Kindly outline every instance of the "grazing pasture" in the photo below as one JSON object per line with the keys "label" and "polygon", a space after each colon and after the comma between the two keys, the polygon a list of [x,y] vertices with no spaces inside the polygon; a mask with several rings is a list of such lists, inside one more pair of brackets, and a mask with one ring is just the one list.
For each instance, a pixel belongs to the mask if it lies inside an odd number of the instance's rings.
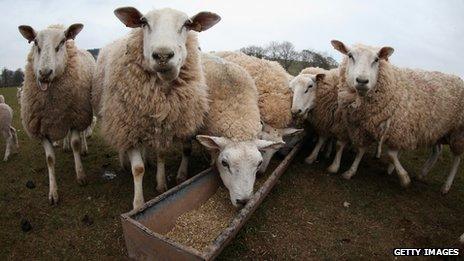
{"label": "grazing pasture", "polygon": [[[337,174],[327,174],[325,170],[330,162],[320,158],[319,163],[309,166],[304,163],[304,157],[308,155],[313,144],[308,144],[289,168],[271,193],[229,247],[225,249],[219,259],[275,259],[330,258],[379,258],[391,257],[393,247],[458,247],[458,238],[464,231],[464,181],[462,167],[449,194],[442,197],[440,190],[450,166],[450,156],[447,148],[424,183],[414,180],[408,189],[401,188],[397,177],[386,175],[387,164],[382,160],[375,159],[372,150],[361,164],[357,175],[348,182]],[[97,129],[89,142],[89,154],[82,159],[90,183],[82,188],[76,183],[72,153],[57,153],[56,173],[60,197],[59,206],[50,206],[47,199],[48,191],[48,178],[43,149],[39,143],[28,138],[21,126],[15,88],[0,88],[0,94],[4,95],[7,103],[14,109],[14,126],[18,131],[20,151],[7,162],[0,162],[0,259],[66,259],[71,257],[77,259],[124,259],[126,255],[119,215],[132,209],[133,184],[131,174],[120,170],[117,153],[105,145]],[[427,150],[401,154],[402,162],[412,175],[419,172],[428,155]],[[196,173],[208,166],[209,157],[196,143],[190,166],[190,173]],[[154,171],[152,166],[144,177],[144,190],[146,201],[157,195]],[[178,153],[170,155],[166,161],[169,186],[173,186],[180,157]],[[340,171],[347,169],[354,156],[352,152],[346,152]],[[111,180],[101,178],[105,171],[114,172],[117,176]],[[4,150],[4,140],[0,141],[1,156]],[[28,221],[33,228],[28,231]]]}

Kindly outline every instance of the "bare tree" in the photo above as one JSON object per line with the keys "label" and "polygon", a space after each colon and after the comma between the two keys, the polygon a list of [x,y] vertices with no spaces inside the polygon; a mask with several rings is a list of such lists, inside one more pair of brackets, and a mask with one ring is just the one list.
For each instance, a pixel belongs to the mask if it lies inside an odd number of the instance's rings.
{"label": "bare tree", "polygon": [[268,56],[271,60],[275,60],[280,62],[285,69],[288,70],[289,68],[295,60],[297,60],[299,55],[297,51],[296,52],[295,47],[291,42],[285,41],[280,43],[278,42],[271,42],[266,49],[267,49],[267,52]]}
{"label": "bare tree", "polygon": [[258,58],[262,58],[266,57],[266,50],[262,47],[254,45],[249,45],[251,46],[245,47],[240,49],[240,51],[248,55],[257,57]]}

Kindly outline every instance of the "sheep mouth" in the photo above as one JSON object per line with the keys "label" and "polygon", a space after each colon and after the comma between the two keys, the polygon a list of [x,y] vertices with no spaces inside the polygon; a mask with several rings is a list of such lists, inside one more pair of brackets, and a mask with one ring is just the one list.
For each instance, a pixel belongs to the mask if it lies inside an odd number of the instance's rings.
{"label": "sheep mouth", "polygon": [[160,68],[156,69],[156,72],[162,74],[166,74],[171,72],[172,70],[172,68]]}
{"label": "sheep mouth", "polygon": [[39,87],[41,91],[46,91],[51,83],[50,81],[38,81],[38,87]]}

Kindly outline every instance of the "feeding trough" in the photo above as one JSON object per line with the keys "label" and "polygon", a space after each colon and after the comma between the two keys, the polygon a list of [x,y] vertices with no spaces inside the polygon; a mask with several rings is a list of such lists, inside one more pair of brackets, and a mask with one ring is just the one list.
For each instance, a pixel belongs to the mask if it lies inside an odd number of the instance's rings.
{"label": "feeding trough", "polygon": [[184,214],[199,208],[213,196],[221,185],[220,177],[214,170],[208,169],[200,173],[189,180],[171,189],[165,193],[147,202],[141,209],[120,215],[129,257],[138,260],[211,260],[218,256],[228,243],[229,244],[267,195],[280,177],[285,171],[301,147],[301,143],[295,146],[292,150],[280,163],[267,178],[265,182],[258,188],[247,204],[232,217],[226,228],[222,230],[216,238],[204,249],[198,250],[166,236],[166,234],[175,227],[177,219]]}

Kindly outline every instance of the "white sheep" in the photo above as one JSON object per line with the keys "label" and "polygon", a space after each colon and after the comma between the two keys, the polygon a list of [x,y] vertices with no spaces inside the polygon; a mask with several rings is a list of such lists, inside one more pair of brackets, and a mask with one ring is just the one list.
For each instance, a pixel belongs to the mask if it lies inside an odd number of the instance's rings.
{"label": "white sheep", "polygon": [[73,151],[77,181],[81,185],[86,185],[86,177],[80,156],[81,141],[79,132],[84,131],[92,122],[92,110],[90,102],[90,95],[92,75],[95,68],[95,62],[91,54],[84,50],[80,50],[75,46],[74,39],[83,28],[83,24],[74,24],[66,28],[60,25],[54,25],[37,32],[32,27],[24,25],[19,26],[19,32],[30,42],[34,42],[27,59],[24,84],[21,96],[21,117],[24,128],[29,136],[41,141],[45,151],[49,177],[49,200],[51,204],[58,204],[58,195],[55,174],[55,156],[52,142],[63,139],[69,131],[71,135],[71,146]]}
{"label": "white sheep", "polygon": [[[343,150],[349,141],[346,128],[341,119],[341,114],[338,108],[338,69],[327,70],[320,68],[315,68],[311,67],[303,70],[300,73],[291,83],[291,87],[294,92],[293,98],[292,109],[293,114],[307,119],[312,125],[319,137],[315,147],[309,156],[305,160],[308,164],[312,164],[317,158],[321,148],[327,140],[333,137],[337,140],[337,150],[332,164],[328,167],[328,171],[332,173],[338,172],[339,167]],[[332,146],[329,145],[328,152]],[[357,169],[357,166],[352,167]]]}
{"label": "white sheep", "polygon": [[[261,119],[263,123],[263,129],[260,135],[261,139],[272,140],[283,144],[283,139],[293,136],[298,138],[303,131],[302,129],[296,129],[292,127],[292,116],[291,112],[292,100],[292,92],[289,86],[293,77],[285,71],[285,70],[278,62],[261,59],[238,52],[223,51],[221,52],[215,52],[214,54],[238,65],[242,67],[250,74],[254,81],[259,94],[258,103],[260,109]],[[273,155],[280,149],[274,146],[274,149],[267,149],[263,154],[263,164],[259,171],[260,173],[264,173]]]}
{"label": "white sheep", "polygon": [[[115,9],[114,14],[128,27],[134,28],[128,35],[103,48],[98,58],[96,75],[102,79],[94,79],[95,83],[101,83],[102,92],[100,106],[102,133],[107,142],[119,152],[123,164],[126,160],[130,162],[134,183],[134,192],[133,209],[140,208],[144,202],[142,183],[145,170],[144,159],[146,150],[157,151],[157,189],[160,193],[166,190],[165,163],[164,154],[176,144],[182,142],[188,142],[203,124],[204,118],[208,110],[208,94],[202,68],[197,36],[197,32],[205,31],[221,20],[218,15],[208,12],[201,12],[190,18],[183,12],[167,8],[151,11],[144,15],[131,6]],[[187,163],[183,162],[178,172],[178,179],[184,179]]]}
{"label": "white sheep", "polygon": [[346,108],[346,118],[352,128],[360,129],[370,140],[381,141],[388,146],[387,153],[404,187],[410,184],[410,178],[398,159],[398,151],[403,150],[413,150],[419,147],[429,147],[438,144],[449,144],[454,157],[453,164],[442,192],[448,193],[460,162],[461,156],[464,151],[464,106],[462,102],[464,98],[464,81],[458,77],[437,72],[399,68],[389,63],[388,58],[393,52],[393,48],[389,47],[378,48],[362,45],[348,47],[340,41],[333,40],[332,45],[345,56],[340,66],[340,80],[342,92],[339,97],[342,103],[348,104]]}
{"label": "white sheep", "polygon": [[15,153],[19,147],[17,138],[16,129],[12,126],[13,112],[12,108],[7,104],[5,102],[4,96],[0,94],[0,130],[1,136],[5,139],[6,145],[5,153],[3,160],[7,161],[11,153]]}
{"label": "white sheep", "polygon": [[252,195],[257,171],[263,163],[263,158],[260,151],[282,146],[282,141],[271,141],[259,139],[259,135],[262,129],[258,104],[258,94],[253,79],[242,67],[210,54],[206,54],[202,56],[203,65],[205,69],[206,79],[209,88],[210,110],[206,119],[204,128],[197,137],[200,143],[210,150],[214,166],[218,169],[224,185],[228,188],[232,204],[239,207],[244,205]]}

